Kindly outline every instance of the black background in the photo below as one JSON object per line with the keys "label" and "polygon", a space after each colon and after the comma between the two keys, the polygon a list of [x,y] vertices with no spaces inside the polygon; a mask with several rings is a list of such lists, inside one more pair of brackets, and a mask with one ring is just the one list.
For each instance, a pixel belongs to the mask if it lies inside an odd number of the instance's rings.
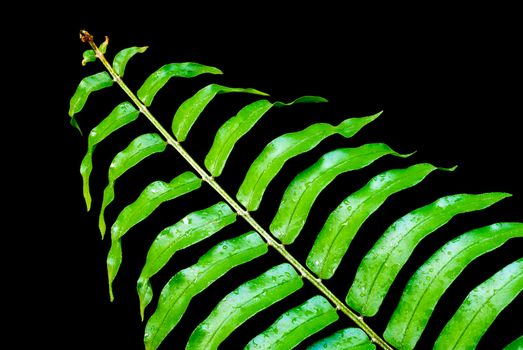
{"label": "black background", "polygon": [[[80,79],[101,69],[99,63],[81,67],[81,54],[87,47],[78,40],[78,29],[87,28],[100,44],[105,34],[110,36],[108,57],[128,46],[150,45],[149,51],[130,60],[124,78],[135,91],[147,76],[164,63],[193,61],[218,67],[226,74],[171,81],[156,97],[150,111],[167,127],[179,103],[208,83],[255,88],[270,93],[271,99],[287,102],[305,94],[327,97],[329,104],[297,106],[271,110],[236,147],[222,176],[217,180],[233,195],[250,163],[268,141],[285,132],[299,130],[316,121],[337,123],[348,117],[369,115],[384,110],[382,116],[349,141],[334,135],[312,151],[289,162],[269,188],[261,209],[252,215],[267,228],[289,181],[324,153],[337,147],[352,147],[371,142],[385,142],[399,152],[418,152],[408,159],[383,158],[362,171],[341,175],[318,198],[301,237],[289,250],[303,262],[322,223],[339,202],[379,172],[426,161],[444,167],[459,165],[454,173],[436,172],[419,185],[393,196],[365,223],[341,266],[339,276],[325,283],[343,299],[361,258],[385,229],[397,218],[446,194],[506,191],[515,195],[484,211],[461,215],[422,241],[392,287],[378,315],[367,322],[381,334],[410,275],[442,244],[467,230],[500,221],[521,221],[523,205],[521,178],[521,59],[511,21],[500,18],[500,24],[474,16],[431,17],[420,14],[410,22],[399,21],[385,24],[371,13],[363,20],[360,13],[313,9],[306,15],[276,12],[253,18],[254,10],[237,9],[241,14],[199,16],[195,10],[181,9],[169,17],[158,10],[131,15],[75,14],[47,22],[49,30],[37,41],[44,44],[36,56],[49,75],[36,74],[39,94],[48,106],[44,111],[25,101],[24,108],[34,116],[35,145],[29,182],[39,188],[37,213],[43,214],[37,225],[28,221],[33,240],[27,251],[36,261],[19,274],[23,283],[29,283],[22,294],[37,305],[17,312],[25,324],[33,325],[39,340],[56,348],[141,349],[144,325],[140,322],[135,284],[149,245],[159,231],[191,212],[211,205],[220,199],[208,187],[163,205],[146,221],[133,228],[123,240],[124,260],[115,284],[116,301],[111,304],[108,299],[105,262],[110,240],[100,240],[96,221],[108,166],[113,156],[138,134],[154,131],[143,118],[103,142],[95,152],[92,178],[93,210],[86,214],[81,191],[79,165],[86,149],[86,141],[68,123],[68,103]],[[466,269],[443,296],[419,344],[420,349],[428,348],[469,291],[501,268],[521,256],[521,238],[479,258]],[[194,299],[182,321],[165,342],[164,348],[182,349],[190,333],[227,292],[283,260],[272,251],[255,263],[236,268]],[[108,223],[153,180],[169,180],[189,167],[171,149],[146,161],[117,181],[117,198],[107,211]],[[219,126],[245,104],[254,101],[254,96],[232,94],[219,96],[197,122],[184,146],[201,163]],[[279,303],[246,323],[223,344],[224,349],[238,349],[273,322],[277,315],[315,295],[315,290],[307,285],[285,303]],[[155,295],[175,272],[196,262],[196,258],[218,242],[249,230],[246,224],[239,222],[211,238],[176,255],[163,272],[152,278]],[[521,334],[521,295],[498,317],[481,341],[480,349],[499,349]],[[116,87],[93,95],[77,119],[86,133],[125,98]],[[342,317],[340,322],[300,345],[307,344],[352,323]],[[149,316],[155,307],[156,297],[145,315]],[[18,337],[21,343],[32,341],[31,337]]]}

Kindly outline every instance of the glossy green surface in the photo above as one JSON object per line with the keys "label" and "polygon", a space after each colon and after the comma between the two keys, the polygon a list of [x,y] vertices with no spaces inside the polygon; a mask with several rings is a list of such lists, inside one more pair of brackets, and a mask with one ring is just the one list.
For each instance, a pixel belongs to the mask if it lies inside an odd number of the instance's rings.
{"label": "glossy green surface", "polygon": [[182,103],[174,115],[171,126],[173,133],[179,142],[181,142],[185,140],[190,130],[205,108],[214,98],[217,94],[232,93],[246,93],[258,95],[267,96],[267,94],[252,88],[232,88],[216,84],[210,84],[200,90],[194,95]]}
{"label": "glossy green surface", "polygon": [[334,333],[330,336],[315,343],[307,348],[307,350],[375,350],[376,348],[375,344],[373,344],[365,333],[365,332],[358,328],[347,328]]}
{"label": "glossy green surface", "polygon": [[336,321],[339,317],[334,307],[322,296],[315,296],[302,304],[284,313],[266,330],[254,338],[246,345],[245,350],[288,350],[292,349],[305,339]]}
{"label": "glossy green surface", "polygon": [[108,116],[89,133],[88,140],[87,152],[81,163],[80,171],[83,181],[83,193],[88,212],[91,206],[91,198],[89,186],[89,178],[93,168],[92,158],[96,145],[102,141],[116,130],[130,123],[138,118],[139,112],[135,109],[133,105],[128,102],[123,102],[116,107]]}
{"label": "glossy green surface", "polygon": [[140,88],[137,93],[138,98],[147,106],[150,106],[157,92],[173,77],[186,78],[191,78],[203,74],[222,74],[222,72],[217,68],[191,62],[187,62],[183,63],[171,63],[163,66],[149,76]]}
{"label": "glossy green surface", "polygon": [[174,178],[170,183],[160,181],[156,181],[147,186],[135,201],[127,206],[121,211],[111,229],[111,247],[108,254],[107,261],[107,265],[109,288],[110,298],[113,300],[112,284],[117,274],[122,261],[122,257],[121,238],[134,226],[149,216],[157,207],[163,203],[198,189],[201,185],[202,180],[191,172],[186,172]]}
{"label": "glossy green surface", "polygon": [[113,68],[116,73],[120,78],[124,76],[125,68],[128,62],[132,57],[138,53],[144,53],[149,47],[145,46],[143,47],[130,47],[122,50],[116,54],[113,60]]}
{"label": "glossy green surface", "polygon": [[417,209],[399,219],[390,226],[365,256],[360,264],[353,283],[346,298],[347,304],[364,316],[372,316],[376,314],[391,285],[399,272],[421,240],[451,220],[455,215],[484,209],[509,196],[507,193],[486,193],[484,194],[460,194],[443,197],[428,205]]}
{"label": "glossy green surface", "polygon": [[396,169],[387,171],[374,177],[363,187],[346,198],[329,216],[315,241],[306,261],[307,266],[318,276],[323,279],[330,279],[334,274],[357,232],[366,219],[380,207],[390,195],[419,184],[426,176],[438,168],[430,164],[424,163],[415,165],[405,169]]}
{"label": "glossy green surface", "polygon": [[138,136],[123,150],[116,155],[112,161],[108,173],[108,184],[104,190],[101,208],[99,218],[99,228],[103,239],[106,230],[105,215],[105,211],[107,207],[115,198],[115,189],[114,189],[116,180],[131,168],[151,155],[164,151],[167,144],[158,134],[152,133]]}
{"label": "glossy green surface", "polygon": [[501,311],[513,301],[523,290],[523,259],[519,259],[505,267],[490,278],[471,291],[451,319],[446,325],[436,341],[433,350],[474,349],[483,335]]}
{"label": "glossy green surface", "polygon": [[454,239],[442,247],[419,268],[409,281],[384,333],[385,339],[393,346],[403,349],[413,349],[425,328],[438,301],[450,285],[469,264],[478,257],[501,246],[509,239],[523,236],[523,223],[498,223],[468,232]]}
{"label": "glossy green surface", "polygon": [[278,174],[288,160],[312,149],[326,138],[332,135],[338,134],[346,138],[350,138],[358,132],[365,126],[377,118],[382,112],[368,117],[356,118],[350,118],[335,126],[325,123],[320,123],[314,124],[301,131],[285,134],[275,139],[268,144],[258,156],[250,167],[238,191],[236,197],[241,204],[249,211],[257,210],[261,202],[264,193],[272,179]]}
{"label": "glossy green surface", "polygon": [[68,113],[71,119],[70,121],[71,125],[75,127],[81,134],[82,132],[75,118],[75,114],[79,113],[83,108],[89,96],[92,92],[100,90],[104,88],[112,86],[113,81],[109,74],[105,71],[87,77],[82,80],[76,90],[70,101],[69,113]]}
{"label": "glossy green surface", "polygon": [[144,341],[146,350],[156,349],[177,324],[185,312],[192,298],[201,292],[215,281],[233,268],[250,261],[268,252],[268,246],[256,232],[252,231],[241,236],[217,244],[199,259],[197,263],[175,274],[164,287],[161,293],[156,311],[149,319],[145,328]]}
{"label": "glossy green surface", "polygon": [[143,320],[145,307],[152,301],[153,292],[149,279],[162,269],[177,251],[184,249],[207,238],[236,221],[236,213],[224,202],[219,202],[211,207],[191,213],[175,224],[161,231],[159,235],[154,240],[147,254],[147,258],[137,283],[137,289],[140,302],[140,312]]}
{"label": "glossy green surface", "polygon": [[314,202],[323,189],[329,185],[337,176],[345,172],[361,169],[386,155],[391,155],[401,157],[405,157],[409,155],[402,155],[394,151],[386,144],[378,143],[373,144],[368,144],[355,148],[345,148],[332,151],[324,155],[314,164],[295,177],[287,188],[285,192],[275,217],[270,226],[270,231],[284,244],[291,244],[297,237],[305,224],[306,219]]}
{"label": "glossy green surface", "polygon": [[272,103],[267,100],[260,100],[250,104],[240,110],[237,115],[229,119],[221,126],[217,132],[213,143],[205,159],[204,164],[213,177],[220,176],[225,166],[226,162],[236,143],[242,137],[273,107],[279,107],[290,106],[297,103],[315,103],[328,102],[324,98],[313,96],[305,96],[288,103],[277,102]]}
{"label": "glossy green surface", "polygon": [[288,262],[274,267],[252,280],[246,282],[230,293],[222,299],[207,318],[194,330],[186,346],[186,350],[215,349],[234,331],[242,324],[256,314],[298,290],[303,286],[303,281],[293,267]]}

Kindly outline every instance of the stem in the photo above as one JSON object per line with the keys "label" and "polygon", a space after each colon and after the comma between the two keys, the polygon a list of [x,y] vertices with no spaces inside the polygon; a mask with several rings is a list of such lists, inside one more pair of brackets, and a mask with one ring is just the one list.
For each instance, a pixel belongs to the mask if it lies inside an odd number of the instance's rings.
{"label": "stem", "polygon": [[87,31],[83,30],[80,33],[80,37],[83,42],[88,42],[91,47],[114,80],[128,96],[138,108],[141,113],[151,122],[167,141],[192,167],[201,177],[207,183],[242,217],[266,240],[267,244],[279,252],[301,275],[304,278],[314,285],[335,307],[346,315],[352,320],[369,336],[372,341],[386,350],[395,350],[386,342],[363,321],[363,317],[358,315],[347,306],[340,300],[322,283],[321,279],[317,278],[288,252],[283,245],[274,238],[262,227],[258,224],[248,211],[239,204],[218,184],[216,180],[205,171],[185,150],[181,145],[157,120],[133,92],[128,87],[116,73],[110,64],[94,42],[93,37]]}

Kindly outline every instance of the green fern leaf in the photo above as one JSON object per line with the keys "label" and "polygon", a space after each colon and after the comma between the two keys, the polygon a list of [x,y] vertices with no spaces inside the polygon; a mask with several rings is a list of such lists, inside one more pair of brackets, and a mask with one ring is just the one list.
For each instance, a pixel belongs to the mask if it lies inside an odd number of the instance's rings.
{"label": "green fern leaf", "polygon": [[312,96],[305,96],[288,103],[277,102],[272,103],[267,100],[261,100],[250,104],[240,110],[238,114],[225,122],[219,129],[216,134],[213,144],[206,157],[204,163],[208,171],[215,177],[220,176],[225,166],[225,164],[236,142],[248,132],[272,107],[279,107],[290,106],[297,103],[315,103],[326,102],[328,101],[320,97]]}
{"label": "green fern leaf", "polygon": [[298,290],[303,286],[303,281],[291,265],[285,263],[274,267],[252,280],[243,284],[222,299],[207,318],[194,330],[186,346],[186,350],[215,349],[238,327],[256,314]]}
{"label": "green fern leaf", "polygon": [[358,269],[353,283],[346,297],[347,304],[365,316],[372,316],[376,314],[389,288],[402,267],[408,259],[419,242],[425,237],[452,219],[455,215],[484,209],[509,196],[507,193],[487,193],[478,195],[466,194],[461,194],[444,197],[439,199],[433,203],[418,209],[404,216],[391,225],[363,259]]}
{"label": "green fern leaf", "polygon": [[112,86],[113,80],[107,72],[101,72],[82,79],[75,93],[70,101],[69,116],[71,118],[70,123],[74,127],[82,134],[82,132],[75,118],[75,114],[79,113],[83,108],[89,96],[92,92],[96,91]]}
{"label": "green fern leaf", "polygon": [[323,296],[315,296],[301,305],[286,312],[282,315],[266,330],[254,338],[246,345],[245,350],[287,350],[292,349],[305,339],[339,319],[336,310]]}
{"label": "green fern leaf", "polygon": [[91,204],[91,198],[89,186],[89,178],[93,168],[92,159],[95,146],[115,131],[124,126],[132,122],[138,118],[139,112],[128,102],[123,102],[116,107],[106,118],[91,131],[88,137],[88,143],[87,152],[81,163],[80,172],[83,179],[83,192],[88,212],[90,210]]}
{"label": "green fern leaf", "polygon": [[157,92],[173,77],[190,78],[198,76],[202,74],[223,74],[219,69],[201,64],[190,62],[183,63],[175,63],[167,64],[163,66],[149,76],[137,92],[138,97],[146,106],[150,106]]}
{"label": "green fern leaf", "polygon": [[197,189],[201,186],[201,180],[191,172],[185,172],[172,180],[169,184],[162,181],[156,181],[147,186],[133,203],[124,208],[117,218],[111,229],[111,247],[108,254],[107,263],[109,290],[111,301],[114,299],[112,285],[121,264],[122,258],[121,238],[126,234],[128,230],[146,218],[161,204],[165,202],[176,198]]}
{"label": "green fern leaf", "polygon": [[236,213],[232,211],[228,205],[223,202],[220,202],[210,207],[196,212],[191,213],[175,224],[163,230],[156,238],[149,249],[145,265],[142,270],[137,283],[137,288],[140,301],[140,312],[143,321],[145,308],[151,301],[153,294],[149,279],[157,273],[160,269],[164,267],[174,254],[178,251],[186,248],[207,238],[236,221]]}
{"label": "green fern leaf", "polygon": [[216,84],[210,84],[197,92],[195,95],[183,102],[177,110],[173,118],[171,127],[174,134],[179,142],[184,142],[190,130],[205,108],[214,98],[217,94],[232,93],[246,93],[258,95],[267,96],[267,94],[252,88],[232,88]]}
{"label": "green fern leaf", "polygon": [[375,350],[376,346],[370,340],[366,334],[360,328],[347,328],[337,332],[326,338],[315,343],[306,349],[308,350]]}
{"label": "green fern leaf", "polygon": [[339,175],[345,172],[360,169],[372,163],[378,159],[386,155],[391,155],[399,157],[405,157],[410,156],[397,153],[388,146],[380,143],[369,144],[355,148],[347,148],[334,150],[324,155],[314,164],[295,177],[287,188],[284,194],[275,217],[270,226],[271,233],[276,237],[284,244],[291,244],[296,239],[304,225],[309,212],[315,200],[322,190],[329,184]]}
{"label": "green fern leaf", "polygon": [[500,312],[519,294],[523,291],[523,258],[508,265],[471,291],[457,311],[444,328],[435,343],[434,350],[469,349],[475,348],[482,336]]}
{"label": "green fern leaf", "polygon": [[181,319],[192,298],[230,270],[235,267],[250,261],[266,253],[268,249],[266,244],[257,233],[252,231],[241,236],[219,243],[200,258],[196,264],[179,272],[171,278],[162,291],[158,303],[157,309],[147,322],[144,339],[146,349],[156,349]]}
{"label": "green fern leaf", "polygon": [[113,67],[116,74],[121,78],[124,76],[125,68],[128,62],[132,57],[138,53],[143,53],[149,48],[146,46],[142,47],[130,47],[122,50],[115,55],[113,62]]}
{"label": "green fern leaf", "polygon": [[350,118],[335,126],[325,123],[319,123],[312,125],[301,131],[285,134],[275,139],[269,143],[251,165],[238,191],[236,197],[240,203],[244,205],[247,210],[254,211],[258,209],[264,193],[268,185],[283,167],[286,162],[290,159],[306,152],[314,148],[323,140],[331,135],[338,134],[346,138],[350,138],[360,131],[362,128],[377,118],[381,112],[371,116],[359,118]]}
{"label": "green fern leaf", "polygon": [[307,266],[322,279],[328,279],[332,277],[349,247],[350,243],[365,220],[382,205],[389,196],[417,184],[433,171],[438,169],[445,170],[426,163],[412,166],[406,169],[389,170],[371,179],[368,184],[345,199],[330,215],[316,239],[307,259]]}
{"label": "green fern leaf", "polygon": [[461,272],[476,258],[503,245],[509,239],[523,236],[523,223],[498,223],[488,226],[473,230],[458,237],[443,246],[426,262],[417,270],[408,283],[398,305],[391,318],[384,333],[384,338],[394,346],[401,349],[413,349],[427,324],[434,309],[439,299]]}
{"label": "green fern leaf", "polygon": [[115,192],[114,188],[116,180],[131,168],[133,167],[146,158],[156,153],[163,152],[165,149],[167,144],[158,134],[152,133],[138,136],[123,150],[116,155],[111,163],[108,173],[108,184],[104,190],[101,208],[99,218],[99,227],[103,240],[106,229],[105,217],[104,217],[106,208],[115,199]]}

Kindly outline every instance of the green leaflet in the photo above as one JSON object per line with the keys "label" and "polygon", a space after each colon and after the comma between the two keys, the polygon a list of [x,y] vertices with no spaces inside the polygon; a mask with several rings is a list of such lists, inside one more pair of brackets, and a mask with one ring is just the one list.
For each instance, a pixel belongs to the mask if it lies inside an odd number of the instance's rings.
{"label": "green leaflet", "polygon": [[325,123],[320,123],[314,124],[301,131],[285,134],[276,138],[267,145],[251,165],[238,191],[236,197],[241,204],[243,204],[248,211],[253,211],[258,209],[264,193],[269,184],[282,168],[289,159],[306,152],[314,148],[323,140],[331,135],[338,134],[346,138],[350,138],[358,132],[365,126],[377,118],[381,112],[371,116],[359,118],[350,118],[335,126]]}
{"label": "green leaflet", "polygon": [[245,350],[257,350],[261,349],[272,350],[288,350],[292,349],[309,336],[319,331],[335,321],[339,318],[334,307],[322,296],[315,296],[310,299],[301,305],[286,312],[282,315],[266,330],[254,338],[246,345]]}
{"label": "green leaflet", "polygon": [[118,272],[122,259],[121,239],[127,232],[131,228],[146,218],[161,204],[197,189],[201,186],[202,180],[191,172],[186,172],[173,179],[169,184],[162,181],[156,181],[147,186],[133,203],[127,206],[121,211],[111,229],[111,247],[107,259],[107,265],[109,288],[111,302],[114,298],[112,288],[112,284]]}
{"label": "green leaflet", "polygon": [[104,190],[102,203],[99,218],[99,228],[103,239],[106,229],[106,225],[104,216],[105,210],[110,203],[114,200],[115,195],[114,188],[116,179],[117,179],[127,171],[149,156],[156,153],[163,152],[168,144],[157,134],[155,133],[140,135],[132,141],[127,147],[116,155],[111,163],[108,174],[108,184]]}
{"label": "green leaflet", "polygon": [[[89,50],[84,51],[83,55],[82,66],[84,66],[88,63],[90,62],[94,62],[96,59],[96,55],[94,50],[91,49]],[[99,46],[99,50],[104,54],[106,53],[107,45],[108,47],[109,40],[108,36],[105,36],[105,41]]]}
{"label": "green leaflet", "polygon": [[376,346],[372,343],[364,331],[358,328],[347,328],[337,332],[326,338],[315,343],[307,348],[307,350],[375,350]]}
{"label": "green leaflet", "polygon": [[268,252],[268,246],[256,232],[252,231],[243,235],[220,243],[212,248],[199,259],[197,263],[179,272],[173,276],[162,290],[158,303],[157,309],[148,321],[145,330],[144,341],[146,350],[156,349],[176,325],[184,314],[192,298],[198,294],[219,278],[233,268],[250,261]]}
{"label": "green leaflet", "polygon": [[148,45],[143,47],[130,47],[122,50],[116,54],[113,60],[113,64],[112,66],[116,73],[120,78],[124,75],[126,65],[131,58],[138,53],[144,53],[148,49]]}
{"label": "green leaflet", "polygon": [[251,88],[231,88],[216,84],[210,84],[197,92],[196,94],[185,101],[180,105],[175,114],[172,121],[172,130],[178,141],[183,142],[186,138],[190,130],[205,108],[214,98],[218,94],[238,92],[266,96],[267,94]]}
{"label": "green leaflet", "polygon": [[217,349],[220,344],[236,329],[242,324],[259,312],[267,308],[273,304],[293,293],[303,286],[303,281],[291,265],[287,263],[276,266],[267,271],[254,279],[243,284],[222,299],[207,318],[195,329],[190,338],[185,350],[197,350],[204,349],[208,350]]}
{"label": "green leaflet", "polygon": [[323,98],[315,96],[303,96],[289,103],[276,102],[272,103],[267,100],[260,100],[250,104],[241,109],[236,116],[229,119],[220,127],[216,134],[213,144],[204,161],[206,167],[214,178],[221,175],[226,162],[236,142],[250,130],[273,106],[276,107],[290,106],[297,103],[313,103],[328,102]]}
{"label": "green leaflet", "polygon": [[389,288],[402,267],[408,259],[419,242],[425,237],[452,219],[455,215],[484,209],[511,195],[506,193],[486,193],[484,194],[460,194],[443,197],[428,205],[417,209],[399,219],[388,228],[363,259],[359,266],[353,283],[346,298],[347,304],[364,316],[372,316],[376,314]]}
{"label": "green leaflet", "polygon": [[211,207],[191,213],[175,224],[161,231],[152,244],[148,252],[146,262],[142,270],[137,283],[137,289],[140,301],[140,313],[143,321],[145,309],[152,299],[153,293],[149,279],[157,273],[160,269],[164,267],[174,254],[178,251],[184,249],[209,237],[226,226],[236,222],[236,213],[224,202],[219,202]]}
{"label": "green leaflet", "polygon": [[275,217],[270,226],[270,231],[284,244],[291,244],[296,238],[305,224],[306,219],[315,200],[322,190],[327,186],[339,175],[345,172],[360,169],[370,164],[376,160],[386,155],[391,155],[401,157],[405,157],[410,156],[400,154],[394,151],[386,144],[378,143],[373,144],[368,144],[355,148],[347,148],[337,149],[325,154],[314,164],[296,176],[287,188],[285,192]]}
{"label": "green leaflet", "polygon": [[104,71],[87,77],[82,80],[76,90],[70,101],[69,115],[71,119],[70,121],[71,125],[78,129],[81,134],[82,132],[75,118],[75,114],[80,112],[85,104],[90,93],[96,91],[100,90],[104,88],[112,86],[113,81],[108,73]]}
{"label": "green leaflet", "polygon": [[436,341],[434,346],[434,350],[468,349],[474,349],[483,335],[497,316],[517,295],[523,291],[523,258],[508,265],[471,291],[451,319],[446,325]]}
{"label": "green leaflet", "polygon": [[517,237],[523,237],[523,223],[498,223],[468,232],[452,240],[441,248],[419,268],[409,281],[384,333],[385,339],[393,346],[403,349],[413,349],[427,324],[438,301],[449,286],[466,267],[471,262],[478,257],[503,245],[507,240]]}
{"label": "green leaflet", "polygon": [[102,141],[115,131],[137,119],[139,115],[139,110],[138,112],[130,102],[123,102],[113,109],[113,111],[99,124],[94,128],[93,128],[88,137],[88,143],[87,152],[81,163],[80,170],[83,180],[83,192],[88,212],[90,210],[91,202],[91,197],[89,187],[89,179],[92,169],[92,156],[96,145]]}
{"label": "green leaflet", "polygon": [[189,78],[195,77],[202,74],[223,74],[219,69],[201,64],[190,62],[183,63],[175,63],[167,64],[163,66],[149,76],[137,92],[137,96],[146,106],[150,106],[156,94],[172,77]]}
{"label": "green leaflet", "polygon": [[94,51],[90,49],[83,52],[83,59],[81,63],[84,67],[87,63],[96,61],[96,55]]}
{"label": "green leaflet", "polygon": [[505,347],[503,350],[519,350],[523,349],[523,335],[518,338]]}
{"label": "green leaflet", "polygon": [[307,266],[318,276],[323,279],[328,279],[333,276],[354,237],[365,220],[381,206],[386,200],[391,195],[420,183],[427,175],[438,168],[430,164],[425,163],[415,165],[405,169],[396,169],[387,171],[372,178],[364,187],[347,197],[329,216],[315,241],[307,259]]}

